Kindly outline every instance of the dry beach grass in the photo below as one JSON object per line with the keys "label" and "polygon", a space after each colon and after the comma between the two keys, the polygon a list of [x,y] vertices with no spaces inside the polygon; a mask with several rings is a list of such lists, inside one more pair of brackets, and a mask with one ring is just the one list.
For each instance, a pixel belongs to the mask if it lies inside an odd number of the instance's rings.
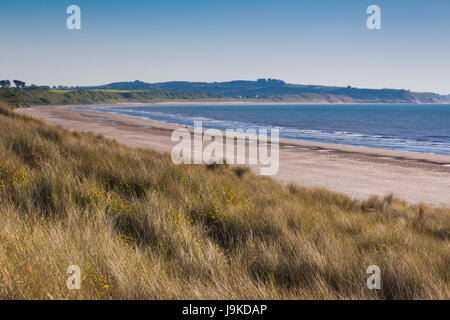
{"label": "dry beach grass", "polygon": [[[438,207],[450,207],[450,156],[340,145],[285,139],[280,139],[279,172],[271,178],[283,183],[293,183],[310,187],[322,187],[363,201],[373,195],[381,197],[391,194],[398,198],[414,204],[422,203]],[[161,152],[171,152],[175,142],[171,141],[171,134],[175,129],[184,127],[140,118],[95,111],[90,107],[81,109],[70,106],[40,106],[27,109],[20,109],[15,112],[43,120],[47,123],[59,126],[69,130],[91,132],[113,139],[125,146],[150,149]],[[259,165],[250,165],[251,170],[256,173],[260,173]]]}
{"label": "dry beach grass", "polygon": [[[0,298],[5,299],[382,299],[449,299],[450,262],[450,210],[407,204],[390,196],[359,201],[324,189],[303,187],[291,184],[284,186],[268,178],[257,176],[240,167],[173,165],[169,155],[148,150],[130,148],[91,133],[70,132],[12,112],[2,105],[0,120]],[[374,293],[365,286],[366,270],[369,265],[379,265],[382,273],[382,290]],[[79,265],[82,273],[82,290],[69,290],[66,285],[68,265]]]}

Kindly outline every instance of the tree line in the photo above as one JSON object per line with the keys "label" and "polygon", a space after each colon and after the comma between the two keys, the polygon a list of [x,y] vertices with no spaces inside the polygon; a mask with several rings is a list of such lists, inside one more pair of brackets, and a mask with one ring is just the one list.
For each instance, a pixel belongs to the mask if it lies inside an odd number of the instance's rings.
{"label": "tree line", "polygon": [[[8,80],[0,80],[0,87],[3,88],[10,88],[11,86],[11,82]],[[25,87],[26,83],[22,81],[18,80],[13,80],[13,82],[16,87],[17,88],[21,89],[21,88]]]}

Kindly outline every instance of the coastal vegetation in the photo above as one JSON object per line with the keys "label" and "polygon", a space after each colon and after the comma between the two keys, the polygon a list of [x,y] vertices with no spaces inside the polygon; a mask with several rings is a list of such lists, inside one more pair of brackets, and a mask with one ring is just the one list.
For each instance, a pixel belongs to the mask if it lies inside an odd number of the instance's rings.
{"label": "coastal vegetation", "polygon": [[276,79],[260,79],[256,81],[207,82],[181,82],[147,83],[139,81],[113,83],[101,86],[89,87],[67,87],[59,86],[58,88],[40,87],[33,85],[26,87],[24,81],[14,80],[15,88],[10,88],[11,84],[9,80],[0,80],[0,98],[13,106],[48,105],[92,104],[131,103],[147,103],[169,101],[223,101],[272,102],[307,103],[450,103],[450,95],[446,96],[433,93],[419,93],[406,90],[384,89],[362,89],[349,87],[340,87],[288,84]]}
{"label": "coastal vegetation", "polygon": [[[247,168],[222,165],[173,165],[169,155],[148,150],[128,148],[106,138],[89,133],[70,132],[12,112],[9,100],[0,105],[0,299],[389,299],[449,299],[450,223],[450,209],[428,207],[424,205],[409,205],[391,196],[360,201],[323,189],[280,184],[270,179],[252,174]],[[366,269],[373,264],[381,268],[382,290],[369,290],[366,285]],[[81,290],[69,290],[66,284],[68,276],[66,270],[71,264],[81,267]],[[21,98],[30,93],[30,100],[67,95],[50,91],[22,90]],[[85,91],[91,100],[94,91]],[[101,92],[105,97],[115,92]],[[74,91],[74,98],[83,93]],[[14,91],[1,91],[10,95]]]}
{"label": "coastal vegetation", "polygon": [[78,104],[82,105],[108,103],[120,103],[139,102],[143,103],[164,101],[173,100],[202,100],[209,99],[211,100],[217,97],[208,94],[199,92],[183,93],[160,90],[86,90],[82,89],[70,90],[55,90],[47,89],[36,86],[31,87],[22,89],[14,88],[0,88],[0,99],[7,102],[14,107],[26,107],[32,105],[65,105]]}

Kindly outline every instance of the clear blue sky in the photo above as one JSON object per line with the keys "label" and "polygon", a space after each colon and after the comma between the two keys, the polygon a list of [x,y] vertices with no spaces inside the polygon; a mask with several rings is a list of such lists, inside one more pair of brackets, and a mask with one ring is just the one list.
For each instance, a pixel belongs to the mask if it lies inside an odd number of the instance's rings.
{"label": "clear blue sky", "polygon": [[[151,82],[175,80],[204,81],[220,81],[266,77],[279,78],[289,82],[307,84],[342,85],[377,88],[386,87],[450,93],[450,0],[308,0],[148,0],[144,1],[86,0],[39,0],[11,1],[1,0],[0,5],[1,51],[0,58],[0,78],[18,79],[37,84],[91,85],[117,81],[141,80]],[[366,8],[371,4],[380,5],[382,12],[382,30],[369,31],[366,27]],[[66,29],[66,8],[72,4],[80,5],[82,12],[82,30],[74,31]]]}

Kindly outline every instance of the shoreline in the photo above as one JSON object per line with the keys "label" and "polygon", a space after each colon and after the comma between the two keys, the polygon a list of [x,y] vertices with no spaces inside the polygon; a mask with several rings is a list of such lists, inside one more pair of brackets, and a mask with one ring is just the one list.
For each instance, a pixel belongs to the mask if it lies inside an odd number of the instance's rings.
{"label": "shoreline", "polygon": [[[404,160],[415,160],[428,163],[450,165],[450,156],[431,153],[425,153],[409,151],[404,151],[382,148],[359,146],[355,146],[343,144],[338,144],[317,142],[299,139],[281,138],[280,136],[280,146],[306,148],[321,150],[335,151],[364,154],[379,157],[391,157]],[[183,125],[157,121],[134,116],[113,113],[109,113],[105,111],[94,110],[94,112],[104,113],[121,117],[127,117],[133,119],[138,119],[149,122],[158,127],[173,129],[185,127]],[[106,107],[111,105],[92,105],[88,106],[70,105],[64,106],[70,109],[75,108],[85,108]],[[160,104],[140,105],[138,106],[160,106]],[[197,105],[193,103],[191,104],[181,104],[184,106]],[[36,106],[33,108],[41,108],[46,106]],[[188,125],[189,130],[194,127]],[[173,104],[173,106],[178,106],[178,104]],[[168,104],[168,106],[172,106],[172,104]],[[123,104],[118,104],[119,106]]]}
{"label": "shoreline", "polygon": [[[392,193],[397,197],[411,203],[423,202],[429,205],[450,207],[450,169],[450,156],[372,148],[331,144],[280,138],[280,170],[273,178],[283,183],[295,182],[301,185],[315,187],[324,187],[334,191],[341,192],[358,199],[366,199],[372,195],[382,196]],[[173,130],[184,126],[152,121],[125,115],[118,115],[100,111],[88,110],[99,105],[72,106],[35,106],[29,109],[16,109],[16,112],[38,118],[51,124],[58,125],[70,130],[90,131],[114,139],[118,142],[133,147],[143,147],[162,152],[169,152],[175,143],[170,141],[170,135]],[[83,107],[83,109],[74,109],[74,107]]]}

